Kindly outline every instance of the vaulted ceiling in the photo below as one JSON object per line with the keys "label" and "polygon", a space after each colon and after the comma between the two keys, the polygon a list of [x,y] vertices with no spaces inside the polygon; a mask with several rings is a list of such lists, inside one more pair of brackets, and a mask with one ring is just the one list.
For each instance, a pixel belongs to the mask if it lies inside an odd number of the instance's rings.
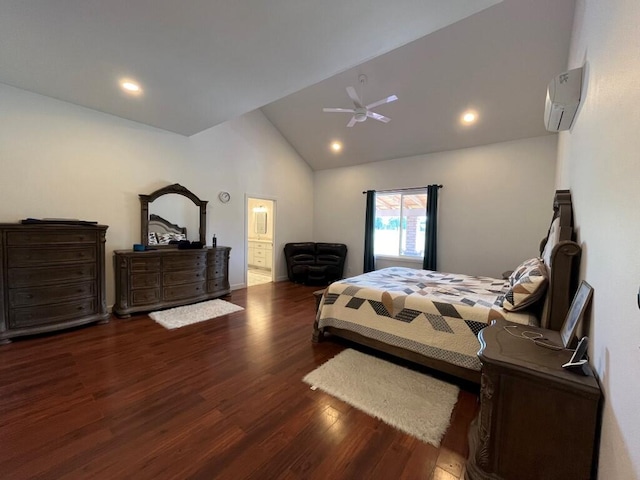
{"label": "vaulted ceiling", "polygon": [[[464,148],[548,134],[543,121],[547,85],[553,77],[566,70],[572,28],[574,0],[504,0],[503,2],[440,30],[263,107],[263,111],[305,160],[316,170]],[[370,118],[350,128],[346,126],[352,115],[345,113],[323,113],[322,107],[354,107],[346,92],[346,86],[354,86],[366,105],[394,93],[399,99],[373,110],[392,119],[386,124]],[[479,120],[473,125],[463,125],[459,118],[467,110],[476,111]],[[329,145],[337,140],[344,146],[338,154]],[[363,74],[368,79],[361,87],[358,77]]]}
{"label": "vaulted ceiling", "polygon": [[[541,119],[546,85],[552,76],[565,69],[575,0],[442,0],[327,0],[320,2],[301,0],[190,0],[183,2],[156,0],[101,1],[97,0],[0,0],[0,82],[184,135],[192,135],[259,107],[307,162],[316,170],[545,134]],[[386,125],[371,119],[347,129],[348,115],[322,113],[322,107],[351,107],[345,88],[356,85],[366,104],[395,93],[400,100],[375,109],[392,120]],[[463,129],[456,120],[464,108],[475,108],[480,115],[477,125]],[[124,79],[139,81],[143,92],[133,97],[120,89],[119,82]],[[345,148],[337,156],[327,148],[330,141],[341,140]],[[359,74],[367,75],[367,85],[358,85]]]}

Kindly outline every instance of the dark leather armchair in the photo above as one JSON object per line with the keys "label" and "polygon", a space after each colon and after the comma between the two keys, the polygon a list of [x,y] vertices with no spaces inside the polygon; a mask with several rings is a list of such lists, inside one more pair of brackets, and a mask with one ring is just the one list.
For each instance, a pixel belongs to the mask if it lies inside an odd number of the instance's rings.
{"label": "dark leather armchair", "polygon": [[300,243],[287,243],[284,248],[288,276],[290,280],[297,283],[321,285],[325,285],[342,278],[347,251],[347,245],[336,243],[324,243],[302,242]]}

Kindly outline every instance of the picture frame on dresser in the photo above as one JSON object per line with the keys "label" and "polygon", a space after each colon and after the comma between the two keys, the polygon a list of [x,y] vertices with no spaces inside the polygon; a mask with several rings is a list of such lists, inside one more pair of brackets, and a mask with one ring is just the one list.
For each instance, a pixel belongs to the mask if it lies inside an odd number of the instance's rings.
{"label": "picture frame on dresser", "polygon": [[565,348],[570,348],[576,337],[576,331],[582,320],[593,294],[593,289],[590,284],[583,280],[580,285],[573,299],[560,333],[562,344]]}

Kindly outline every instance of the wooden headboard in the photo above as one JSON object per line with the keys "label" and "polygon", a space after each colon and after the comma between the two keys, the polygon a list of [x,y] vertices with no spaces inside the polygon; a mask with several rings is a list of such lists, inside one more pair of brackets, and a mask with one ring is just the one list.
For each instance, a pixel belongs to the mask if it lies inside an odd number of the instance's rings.
{"label": "wooden headboard", "polygon": [[559,230],[558,241],[551,251],[551,260],[548,266],[549,271],[549,284],[547,293],[540,317],[541,327],[560,331],[577,287],[577,273],[581,251],[581,246],[575,242],[575,233],[573,227],[573,215],[571,195],[570,190],[557,190],[554,197],[553,208],[554,212],[547,236],[541,243],[540,248],[541,256],[549,239],[554,219],[559,218]]}

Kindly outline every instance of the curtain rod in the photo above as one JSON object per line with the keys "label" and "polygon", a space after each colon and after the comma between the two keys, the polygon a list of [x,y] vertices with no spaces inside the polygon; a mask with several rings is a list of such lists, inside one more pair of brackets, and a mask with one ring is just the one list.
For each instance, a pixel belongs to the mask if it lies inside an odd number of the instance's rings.
{"label": "curtain rod", "polygon": [[[402,191],[415,190],[423,190],[427,188],[427,186],[423,186],[425,187],[418,187],[402,188],[398,189],[378,190],[373,190],[377,193],[392,192]],[[436,185],[439,189],[444,187],[440,184]],[[368,191],[364,191],[361,193],[366,194],[367,192]]]}

